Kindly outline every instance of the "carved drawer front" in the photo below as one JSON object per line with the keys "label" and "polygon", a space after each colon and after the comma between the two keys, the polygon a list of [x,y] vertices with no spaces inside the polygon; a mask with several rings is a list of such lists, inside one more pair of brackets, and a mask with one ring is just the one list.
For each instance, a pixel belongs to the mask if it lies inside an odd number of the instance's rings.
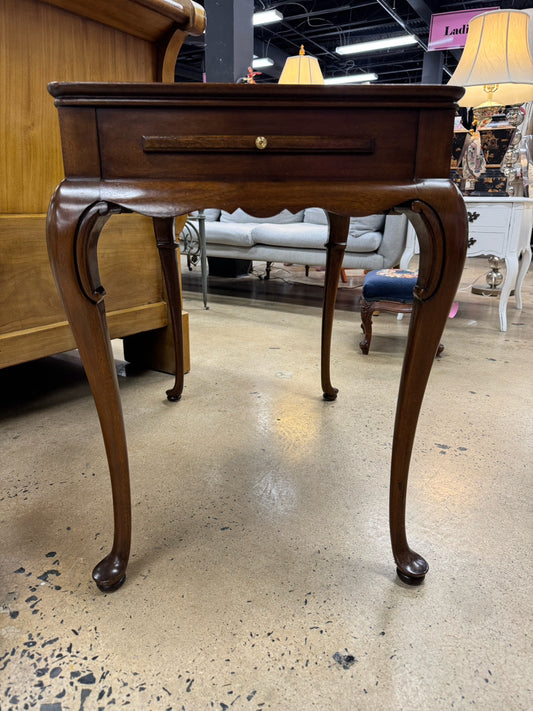
{"label": "carved drawer front", "polygon": [[501,255],[505,250],[507,239],[505,230],[495,231],[490,232],[486,231],[475,233],[469,232],[469,240],[474,240],[473,244],[469,244],[468,253],[469,256],[480,255]]}
{"label": "carved drawer front", "polygon": [[466,202],[467,213],[479,215],[469,223],[469,235],[479,231],[492,230],[507,230],[511,213],[509,206],[498,204],[491,205],[486,203],[472,203]]}
{"label": "carved drawer front", "polygon": [[[278,111],[261,108],[226,107],[223,114],[194,106],[176,109],[116,110],[111,107],[98,109],[98,130],[102,162],[105,167],[104,179],[153,177],[186,180],[208,179],[213,180],[260,180],[307,179],[311,173],[315,179],[369,180],[383,178],[385,163],[390,180],[412,179],[414,171],[413,159],[418,129],[418,111],[404,111],[392,132],[388,124],[386,111],[377,109],[372,112],[353,108],[331,110],[315,107]],[[399,146],[395,138],[398,131],[403,135]],[[328,137],[323,137],[324,125],[328,125]]]}
{"label": "carved drawer front", "polygon": [[468,256],[483,255],[503,255],[506,249],[508,230],[511,213],[508,205],[484,203],[468,202],[466,204],[468,215],[472,217],[468,225],[469,246],[468,251]]}

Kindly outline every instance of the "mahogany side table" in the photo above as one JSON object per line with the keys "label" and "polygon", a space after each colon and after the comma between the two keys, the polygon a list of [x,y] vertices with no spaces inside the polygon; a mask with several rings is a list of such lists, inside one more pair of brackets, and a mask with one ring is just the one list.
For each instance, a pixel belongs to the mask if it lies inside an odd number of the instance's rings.
{"label": "mahogany side table", "polygon": [[180,399],[183,381],[179,280],[173,231],[173,217],[213,206],[231,211],[239,207],[263,217],[286,208],[294,212],[313,205],[328,211],[329,231],[322,329],[321,376],[324,399],[334,400],[338,391],[331,385],[329,361],[335,299],[350,217],[393,211],[405,212],[415,228],[420,246],[420,266],[398,398],[392,450],[390,494],[390,531],[393,552],[399,576],[407,582],[421,582],[429,568],[426,560],[408,546],[405,528],[405,502],[410,459],[420,408],[432,364],[461,275],[467,248],[467,221],[463,198],[448,178],[452,143],[455,102],[463,93],[462,87],[388,85],[348,87],[200,84],[136,84],[54,83],[48,87],[58,107],[66,177],[52,197],[48,215],[47,236],[52,269],[83,361],[99,415],[111,477],[114,515],[114,540],[110,553],[94,568],[93,577],[101,591],[118,589],[125,579],[131,539],[131,512],[127,448],[120,400],[105,316],[104,291],[98,275],[97,244],[102,226],[113,213],[134,211],[152,217],[170,301],[177,353],[176,382],[166,395],[172,400]]}

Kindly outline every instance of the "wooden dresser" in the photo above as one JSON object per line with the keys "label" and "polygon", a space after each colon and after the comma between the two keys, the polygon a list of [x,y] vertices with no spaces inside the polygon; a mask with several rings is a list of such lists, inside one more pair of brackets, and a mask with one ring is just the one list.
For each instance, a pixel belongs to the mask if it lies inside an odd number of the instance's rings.
{"label": "wooden dresser", "polygon": [[[158,80],[173,81],[175,61],[183,29],[195,35],[203,32],[203,12],[196,17],[196,26],[182,28],[176,3],[165,0],[90,0],[0,0],[0,223],[0,368],[76,348],[50,269],[46,243],[46,214],[52,192],[64,176],[57,113],[46,86],[52,80],[152,82]],[[108,294],[109,324],[111,338],[126,337],[127,358],[173,373],[174,359],[160,264],[150,218],[136,215],[126,219],[120,216],[105,228],[99,247],[101,275]],[[183,314],[185,370],[189,370],[188,321]],[[185,0],[179,6],[194,9],[195,4]]]}

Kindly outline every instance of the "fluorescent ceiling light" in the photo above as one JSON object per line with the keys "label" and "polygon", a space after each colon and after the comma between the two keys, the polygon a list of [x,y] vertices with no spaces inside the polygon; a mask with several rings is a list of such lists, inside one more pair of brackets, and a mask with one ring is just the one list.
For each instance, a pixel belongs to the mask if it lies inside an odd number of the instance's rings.
{"label": "fluorescent ceiling light", "polygon": [[374,81],[378,79],[378,75],[375,73],[360,73],[362,74],[350,75],[336,77],[324,78],[324,85],[344,84],[348,84]]}
{"label": "fluorescent ceiling light", "polygon": [[253,69],[258,69],[272,66],[274,65],[274,61],[267,57],[263,57],[265,58],[257,58],[253,59],[252,66]]}
{"label": "fluorescent ceiling light", "polygon": [[363,53],[370,52],[382,49],[386,49],[415,44],[417,41],[415,37],[411,35],[406,35],[392,38],[388,38],[372,41],[359,43],[337,47],[335,51],[340,55]]}
{"label": "fluorescent ceiling light", "polygon": [[269,24],[281,21],[283,19],[283,15],[280,11],[273,9],[275,10],[271,10],[255,13],[253,15],[253,25],[255,26]]}

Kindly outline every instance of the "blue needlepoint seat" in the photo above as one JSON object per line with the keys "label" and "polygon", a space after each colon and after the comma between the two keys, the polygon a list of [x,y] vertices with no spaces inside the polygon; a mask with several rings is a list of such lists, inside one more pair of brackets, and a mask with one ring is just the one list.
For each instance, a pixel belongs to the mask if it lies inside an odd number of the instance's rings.
{"label": "blue needlepoint seat", "polygon": [[363,299],[370,302],[383,301],[389,301],[403,303],[411,303],[413,300],[413,291],[417,281],[419,272],[399,269],[381,269],[372,271],[366,274],[362,290]]}
{"label": "blue needlepoint seat", "polygon": [[[412,312],[414,298],[413,294],[418,278],[418,272],[391,268],[371,271],[365,275],[360,306],[363,335],[363,339],[359,345],[364,355],[368,354],[372,336],[372,317],[374,312],[387,311],[399,314]],[[440,344],[435,355],[439,356],[443,352],[444,346]]]}

